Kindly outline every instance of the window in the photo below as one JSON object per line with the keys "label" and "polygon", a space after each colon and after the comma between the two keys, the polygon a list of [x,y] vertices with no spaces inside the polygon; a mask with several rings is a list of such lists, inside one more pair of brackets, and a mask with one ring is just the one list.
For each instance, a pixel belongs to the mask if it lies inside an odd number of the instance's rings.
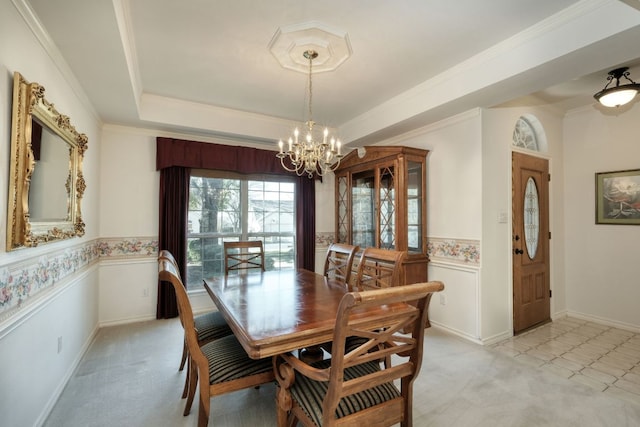
{"label": "window", "polygon": [[516,123],[513,132],[513,146],[531,151],[542,152],[547,152],[547,141],[545,132],[543,127],[539,120],[532,114],[527,114],[520,117]]}
{"label": "window", "polygon": [[513,145],[517,147],[528,149],[534,151],[538,151],[538,146],[537,142],[536,133],[531,124],[525,117],[520,117],[516,123],[513,133]]}
{"label": "window", "polygon": [[192,289],[200,286],[203,278],[224,273],[223,241],[263,240],[265,252],[265,266],[266,270],[291,269],[295,267],[295,183],[282,177],[249,177],[211,171],[193,170],[190,181],[187,240],[187,288]]}

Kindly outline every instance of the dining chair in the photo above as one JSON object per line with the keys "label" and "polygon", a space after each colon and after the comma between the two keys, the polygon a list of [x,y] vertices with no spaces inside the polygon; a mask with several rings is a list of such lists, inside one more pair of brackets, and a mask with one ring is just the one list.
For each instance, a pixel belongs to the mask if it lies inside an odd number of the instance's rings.
{"label": "dining chair", "polygon": [[[434,281],[395,287],[346,293],[339,305],[333,337],[333,344],[336,350],[332,358],[309,364],[301,360],[292,353],[287,353],[274,357],[273,363],[278,387],[276,399],[277,422],[279,427],[294,426],[299,420],[304,426],[373,425],[379,427],[397,424],[406,427],[412,426],[413,383],[420,370],[423,352],[424,324],[431,295],[444,289],[443,283]],[[359,346],[347,348],[347,337],[359,337]],[[400,388],[393,383],[398,380]]]}
{"label": "dining chair", "polygon": [[[234,334],[223,317],[217,310],[205,313],[194,316],[194,322],[197,333],[197,338],[200,346],[219,338]],[[158,258],[163,259],[172,264],[179,279],[182,280],[179,267],[175,258],[171,252],[167,250],[160,250]],[[188,359],[188,350],[185,331],[185,336],[183,342],[183,349],[179,371],[182,371]],[[182,397],[183,398],[187,397],[190,381],[190,370],[188,367]],[[190,410],[190,403],[189,407],[185,406],[184,416],[188,414]],[[178,304],[178,312],[181,308]],[[181,324],[183,318],[180,316]]]}
{"label": "dining chair", "polygon": [[185,332],[189,355],[190,380],[187,401],[188,409],[190,409],[199,380],[199,402],[198,427],[207,427],[210,411],[210,399],[215,396],[261,385],[274,381],[274,376],[271,358],[255,360],[250,358],[234,335],[229,335],[209,342],[201,346],[198,340],[192,308],[184,286],[175,265],[165,258],[158,258],[159,279],[171,283],[176,293],[180,316]]}
{"label": "dining chair", "polygon": [[[327,277],[338,281],[344,284],[347,290],[352,290],[351,278],[354,260],[356,252],[359,251],[359,246],[350,245],[342,243],[332,243],[328,248],[325,259],[323,275]],[[324,356],[323,350],[330,354],[332,350],[331,342],[323,343],[318,346],[313,346],[305,349],[308,360],[321,360]]]}
{"label": "dining chair", "polygon": [[376,248],[372,247],[366,247],[362,253],[358,265],[356,279],[354,285],[354,290],[362,290],[383,288],[401,285],[402,263],[406,255],[406,251],[400,251]]}
{"label": "dining chair", "polygon": [[[401,251],[382,249],[372,247],[368,247],[363,250],[358,262],[356,278],[349,285],[347,289],[350,291],[359,291],[392,287],[400,285],[402,262],[405,256],[405,252]],[[358,337],[347,337],[347,348],[358,346],[362,340]],[[321,348],[333,355],[335,351],[332,341],[321,345]]]}
{"label": "dining chair", "polygon": [[232,272],[241,272],[253,269],[258,269],[265,272],[265,258],[263,245],[263,241],[241,241],[237,242],[224,242],[224,258],[225,276]]}
{"label": "dining chair", "polygon": [[327,277],[341,282],[348,286],[351,276],[355,254],[356,254],[360,247],[341,243],[332,243],[328,248],[325,259],[323,275]]}

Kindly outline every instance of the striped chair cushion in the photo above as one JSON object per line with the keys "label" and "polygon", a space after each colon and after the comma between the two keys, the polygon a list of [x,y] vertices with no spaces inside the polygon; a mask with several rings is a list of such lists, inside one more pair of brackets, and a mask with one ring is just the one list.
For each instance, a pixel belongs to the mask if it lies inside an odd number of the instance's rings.
{"label": "striped chair cushion", "polygon": [[[322,404],[328,388],[328,382],[322,382],[313,380],[298,373],[290,390],[292,397],[317,426],[322,426]],[[390,382],[373,388],[342,398],[336,410],[336,417],[341,418],[384,402],[401,396],[400,391]],[[344,372],[344,381],[376,372],[380,370],[380,364],[373,362],[369,362],[348,368]],[[327,359],[313,365],[322,369],[330,366],[331,360]]]}
{"label": "striped chair cushion", "polygon": [[213,311],[208,313],[194,316],[195,327],[198,333],[198,341],[201,343],[206,342],[226,336],[231,335],[232,331],[221,314],[217,311]]}
{"label": "striped chair cushion", "polygon": [[249,358],[245,351],[234,335],[230,335],[210,342],[201,347],[202,351],[209,361],[210,384],[216,384],[270,371],[273,369],[272,365],[271,358],[267,358],[256,360]]}

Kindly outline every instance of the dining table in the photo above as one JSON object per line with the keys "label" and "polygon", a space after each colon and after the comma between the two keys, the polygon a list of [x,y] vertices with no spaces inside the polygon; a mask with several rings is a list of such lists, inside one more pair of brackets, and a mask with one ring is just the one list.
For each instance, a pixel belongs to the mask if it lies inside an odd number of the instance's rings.
{"label": "dining table", "polygon": [[[268,357],[295,350],[318,351],[318,346],[332,340],[339,305],[347,290],[343,283],[305,269],[290,269],[212,277],[204,280],[204,287],[249,356],[255,359]],[[318,354],[309,354],[310,358]]]}

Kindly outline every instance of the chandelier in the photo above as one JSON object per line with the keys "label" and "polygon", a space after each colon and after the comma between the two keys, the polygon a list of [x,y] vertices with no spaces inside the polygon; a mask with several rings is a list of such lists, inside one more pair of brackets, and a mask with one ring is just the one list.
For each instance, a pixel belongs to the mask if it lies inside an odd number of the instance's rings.
{"label": "chandelier", "polygon": [[275,155],[280,159],[283,168],[300,176],[306,173],[310,179],[316,174],[321,176],[337,168],[343,155],[341,151],[341,142],[333,137],[329,138],[329,132],[327,127],[320,134],[314,129],[315,123],[312,118],[312,62],[319,54],[313,50],[306,50],[303,55],[309,60],[308,86],[309,90],[308,120],[304,124],[303,132],[307,135],[301,135],[299,129],[295,128],[293,135],[289,137],[285,152],[285,143],[280,139],[278,143],[279,153]]}

